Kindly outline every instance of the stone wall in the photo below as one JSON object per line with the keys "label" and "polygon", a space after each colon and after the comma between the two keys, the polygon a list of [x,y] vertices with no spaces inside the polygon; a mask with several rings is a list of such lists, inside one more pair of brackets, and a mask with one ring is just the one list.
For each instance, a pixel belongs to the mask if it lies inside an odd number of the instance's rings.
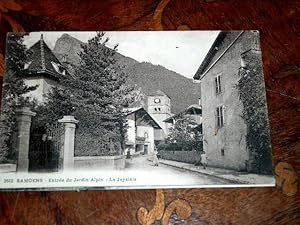
{"label": "stone wall", "polygon": [[124,154],[119,156],[90,156],[78,157],[74,157],[74,169],[77,170],[90,170],[105,169],[109,170],[112,169],[124,169],[125,167],[125,158]]}
{"label": "stone wall", "polygon": [[12,172],[16,172],[17,168],[17,165],[16,164],[12,164],[8,163],[6,164],[0,164],[0,173]]}
{"label": "stone wall", "polygon": [[159,151],[160,157],[162,159],[170,160],[175,161],[189,163],[193,164],[199,161],[200,157],[200,152],[198,151]]}

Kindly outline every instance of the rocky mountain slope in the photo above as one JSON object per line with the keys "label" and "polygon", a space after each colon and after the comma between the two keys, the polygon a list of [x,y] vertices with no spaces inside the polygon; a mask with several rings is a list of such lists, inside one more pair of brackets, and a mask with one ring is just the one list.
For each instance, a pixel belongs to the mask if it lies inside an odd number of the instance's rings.
{"label": "rocky mountain slope", "polygon": [[[200,95],[200,89],[199,84],[194,84],[191,79],[189,79],[173,71],[169,70],[162,66],[153,64],[146,62],[139,62],[129,57],[127,57],[117,52],[116,57],[118,65],[121,65],[125,73],[129,75],[130,82],[137,85],[145,95],[154,94],[157,90],[161,90],[171,97],[171,110],[173,114],[183,110],[191,104],[196,104]],[[67,34],[63,34],[56,42],[53,52],[62,61],[66,61],[69,65],[69,69],[72,70],[72,66],[78,64],[80,59],[78,53],[81,49],[81,45],[85,43]]]}

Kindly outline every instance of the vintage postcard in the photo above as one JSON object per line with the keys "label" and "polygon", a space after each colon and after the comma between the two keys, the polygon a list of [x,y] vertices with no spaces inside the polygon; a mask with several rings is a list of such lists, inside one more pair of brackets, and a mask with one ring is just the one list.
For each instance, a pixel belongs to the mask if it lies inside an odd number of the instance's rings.
{"label": "vintage postcard", "polygon": [[8,33],[7,37],[5,70],[3,87],[0,128],[0,190],[60,190],[101,188],[106,189],[172,188],[199,187],[229,187],[274,186],[275,182],[273,173],[272,156],[263,69],[258,31],[127,31],[121,32],[48,32]]}

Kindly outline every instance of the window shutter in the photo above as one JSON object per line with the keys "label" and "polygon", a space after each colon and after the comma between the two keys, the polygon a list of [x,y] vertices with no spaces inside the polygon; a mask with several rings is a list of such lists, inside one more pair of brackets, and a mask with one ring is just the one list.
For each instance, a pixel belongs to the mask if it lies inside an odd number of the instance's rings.
{"label": "window shutter", "polygon": [[218,79],[219,93],[223,92],[222,91],[221,82],[221,74],[220,76],[219,74]]}
{"label": "window shutter", "polygon": [[217,95],[218,93],[218,81],[216,76],[215,78],[215,89]]}
{"label": "window shutter", "polygon": [[220,94],[222,92],[221,79],[221,75],[219,75],[215,77],[215,86],[216,94]]}
{"label": "window shutter", "polygon": [[221,106],[220,107],[220,126],[222,127],[224,124],[224,117],[223,108],[225,107]]}
{"label": "window shutter", "polygon": [[216,128],[220,127],[219,126],[218,112],[218,108],[217,106],[215,114],[216,122]]}
{"label": "window shutter", "polygon": [[220,106],[216,108],[216,127],[219,128],[223,127],[224,125],[224,107],[222,106]]}
{"label": "window shutter", "polygon": [[218,124],[217,122],[218,125],[218,129],[220,126],[220,114],[219,107],[217,107],[217,118]]}

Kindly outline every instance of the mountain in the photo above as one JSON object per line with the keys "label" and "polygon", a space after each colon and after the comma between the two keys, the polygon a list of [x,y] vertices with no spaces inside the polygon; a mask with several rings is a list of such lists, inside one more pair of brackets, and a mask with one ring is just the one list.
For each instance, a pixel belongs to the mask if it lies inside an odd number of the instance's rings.
{"label": "mountain", "polygon": [[[78,54],[81,50],[81,46],[87,43],[85,43],[75,38],[70,35],[65,33],[59,38],[57,40],[54,47],[53,51],[57,58],[62,61],[66,61],[72,65],[76,65],[79,64],[80,58]],[[127,66],[138,63],[137,61],[129,57],[124,56],[119,53],[118,52],[115,56],[117,61],[117,65],[122,65]],[[62,58],[65,57],[64,59]]]}
{"label": "mountain", "polygon": [[172,113],[176,113],[183,110],[189,106],[198,103],[199,94],[200,92],[199,88],[199,84],[194,84],[192,80],[185,77],[173,71],[169,70],[162,66],[158,65],[154,65],[150,63],[146,62],[142,62],[129,66],[124,69],[124,72],[128,74],[133,83],[140,87],[145,95],[149,95],[154,93],[158,90],[161,90],[168,95],[171,99],[171,109]]}
{"label": "mountain", "polygon": [[[79,57],[78,53],[79,53],[81,49],[81,45],[85,44],[85,43],[75,38],[70,35],[65,33],[59,38],[58,38],[56,42],[53,50],[54,54],[58,57],[58,59],[64,62],[65,61],[66,61],[74,65],[79,64],[80,57]],[[67,58],[63,59],[64,55]]]}
{"label": "mountain", "polygon": [[[153,94],[158,90],[160,90],[167,94],[171,99],[171,110],[173,114],[183,110],[189,106],[198,103],[198,99],[200,96],[199,84],[194,84],[192,80],[185,77],[160,65],[156,65],[146,62],[139,62],[131,58],[118,53],[115,55],[116,59],[116,64],[120,65],[125,73],[129,75],[130,82],[137,85],[145,95]],[[81,47],[84,43],[68,34],[64,34],[57,40],[53,51],[54,53],[60,61],[65,62],[71,71],[74,65],[78,64],[80,59],[77,53],[81,51]]]}

